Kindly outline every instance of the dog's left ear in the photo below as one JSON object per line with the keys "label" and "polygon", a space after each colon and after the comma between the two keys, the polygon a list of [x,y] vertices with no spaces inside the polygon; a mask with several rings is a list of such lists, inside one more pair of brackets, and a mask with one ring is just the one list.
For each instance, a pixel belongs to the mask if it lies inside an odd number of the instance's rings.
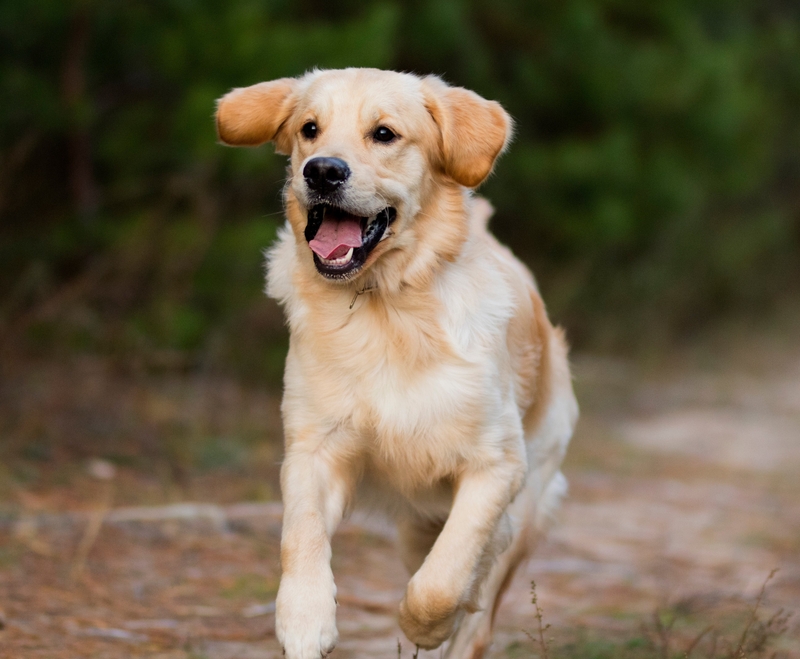
{"label": "dog's left ear", "polygon": [[439,128],[441,135],[441,163],[446,174],[460,184],[470,188],[476,187],[486,179],[491,172],[496,159],[505,149],[511,138],[513,130],[513,121],[499,103],[487,100],[467,89],[449,86],[436,76],[426,76],[422,82],[427,108]]}
{"label": "dog's left ear", "polygon": [[291,78],[284,78],[247,87],[234,89],[217,101],[216,122],[218,136],[223,143],[234,146],[257,146],[270,141],[275,141],[276,152],[288,155],[291,150],[291,141],[282,129],[294,110],[297,100],[298,80]]}

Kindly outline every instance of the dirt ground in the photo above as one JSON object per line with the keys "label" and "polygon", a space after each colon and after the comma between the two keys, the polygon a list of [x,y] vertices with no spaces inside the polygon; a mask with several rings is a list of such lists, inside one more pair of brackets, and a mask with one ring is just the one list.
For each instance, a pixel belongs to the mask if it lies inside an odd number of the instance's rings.
{"label": "dirt ground", "polygon": [[[800,345],[789,343],[732,351],[703,345],[654,366],[590,356],[576,356],[575,367],[582,417],[565,469],[572,488],[556,525],[531,562],[518,575],[499,612],[492,658],[536,656],[540,649],[525,633],[537,629],[530,591],[534,579],[555,655],[614,657],[614,649],[648,642],[654,611],[661,621],[677,615],[669,656],[699,629],[711,624],[725,637],[737,634],[769,572],[778,567],[761,606],[766,616],[780,608],[800,611]],[[255,494],[227,473],[206,476],[167,496],[137,466],[106,474],[103,463],[92,463],[89,474],[5,487],[0,515],[0,658],[145,657],[168,659],[268,659],[282,654],[274,637],[274,598],[279,578],[280,503],[272,499],[278,453],[267,447],[263,452],[265,490]],[[396,611],[407,578],[394,550],[392,529],[384,521],[355,514],[335,537],[333,563],[339,589],[339,645],[333,657],[397,657],[410,657],[414,649],[397,628]],[[783,656],[800,657],[800,629],[794,619],[774,646]],[[258,408],[266,424],[275,429],[277,404],[274,396],[260,395],[260,404],[238,392],[240,404]],[[190,388],[160,403],[181,411],[195,391]],[[438,652],[419,652],[419,657],[440,657]]]}

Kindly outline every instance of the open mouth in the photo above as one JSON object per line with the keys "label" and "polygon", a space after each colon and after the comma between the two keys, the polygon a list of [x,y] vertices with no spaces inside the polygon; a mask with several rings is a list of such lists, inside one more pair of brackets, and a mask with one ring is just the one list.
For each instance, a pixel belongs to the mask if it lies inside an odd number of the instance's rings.
{"label": "open mouth", "polygon": [[347,279],[357,272],[365,263],[369,254],[387,234],[386,230],[396,217],[396,209],[388,207],[370,217],[360,217],[328,204],[318,204],[309,210],[307,224],[305,230],[305,237],[314,255],[314,262],[319,272],[326,277],[332,279]]}

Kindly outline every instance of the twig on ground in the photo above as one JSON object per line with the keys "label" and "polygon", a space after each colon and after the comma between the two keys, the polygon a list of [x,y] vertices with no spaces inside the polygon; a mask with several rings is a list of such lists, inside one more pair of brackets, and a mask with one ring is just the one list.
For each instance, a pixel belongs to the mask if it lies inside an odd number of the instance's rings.
{"label": "twig on ground", "polygon": [[526,631],[526,635],[535,643],[539,645],[541,653],[541,659],[549,659],[549,641],[545,639],[545,632],[550,629],[551,625],[543,623],[543,612],[538,603],[538,598],[535,581],[531,581],[531,589],[532,603],[535,608],[535,616],[537,620],[538,632],[538,639]]}
{"label": "twig on ground", "polygon": [[778,571],[778,568],[774,568],[769,574],[763,583],[752,610],[746,626],[743,631],[737,647],[733,654],[736,659],[740,658],[744,659],[745,655],[745,647],[748,636],[754,624],[757,620],[757,613],[762,603],[767,585]]}
{"label": "twig on ground", "polygon": [[101,505],[92,513],[81,541],[74,558],[72,564],[69,574],[70,581],[74,583],[79,579],[84,570],[88,556],[97,539],[104,520],[111,507],[113,499],[114,485],[113,480],[107,480],[103,485],[103,494],[101,498]]}

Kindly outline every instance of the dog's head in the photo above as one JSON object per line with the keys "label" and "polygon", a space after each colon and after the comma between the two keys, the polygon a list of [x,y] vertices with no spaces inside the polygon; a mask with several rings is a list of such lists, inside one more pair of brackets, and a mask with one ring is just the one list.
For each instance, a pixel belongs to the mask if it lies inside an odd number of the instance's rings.
{"label": "dog's head", "polygon": [[219,138],[228,145],[255,146],[272,140],[278,152],[291,156],[290,177],[286,191],[287,213],[298,243],[308,247],[316,270],[328,280],[350,281],[373,266],[384,254],[402,246],[404,232],[413,232],[414,223],[441,187],[476,187],[488,176],[510,137],[511,120],[501,106],[465,89],[448,86],[438,78],[367,69],[313,71],[299,78],[286,78],[233,90],[219,100],[216,118]]}

